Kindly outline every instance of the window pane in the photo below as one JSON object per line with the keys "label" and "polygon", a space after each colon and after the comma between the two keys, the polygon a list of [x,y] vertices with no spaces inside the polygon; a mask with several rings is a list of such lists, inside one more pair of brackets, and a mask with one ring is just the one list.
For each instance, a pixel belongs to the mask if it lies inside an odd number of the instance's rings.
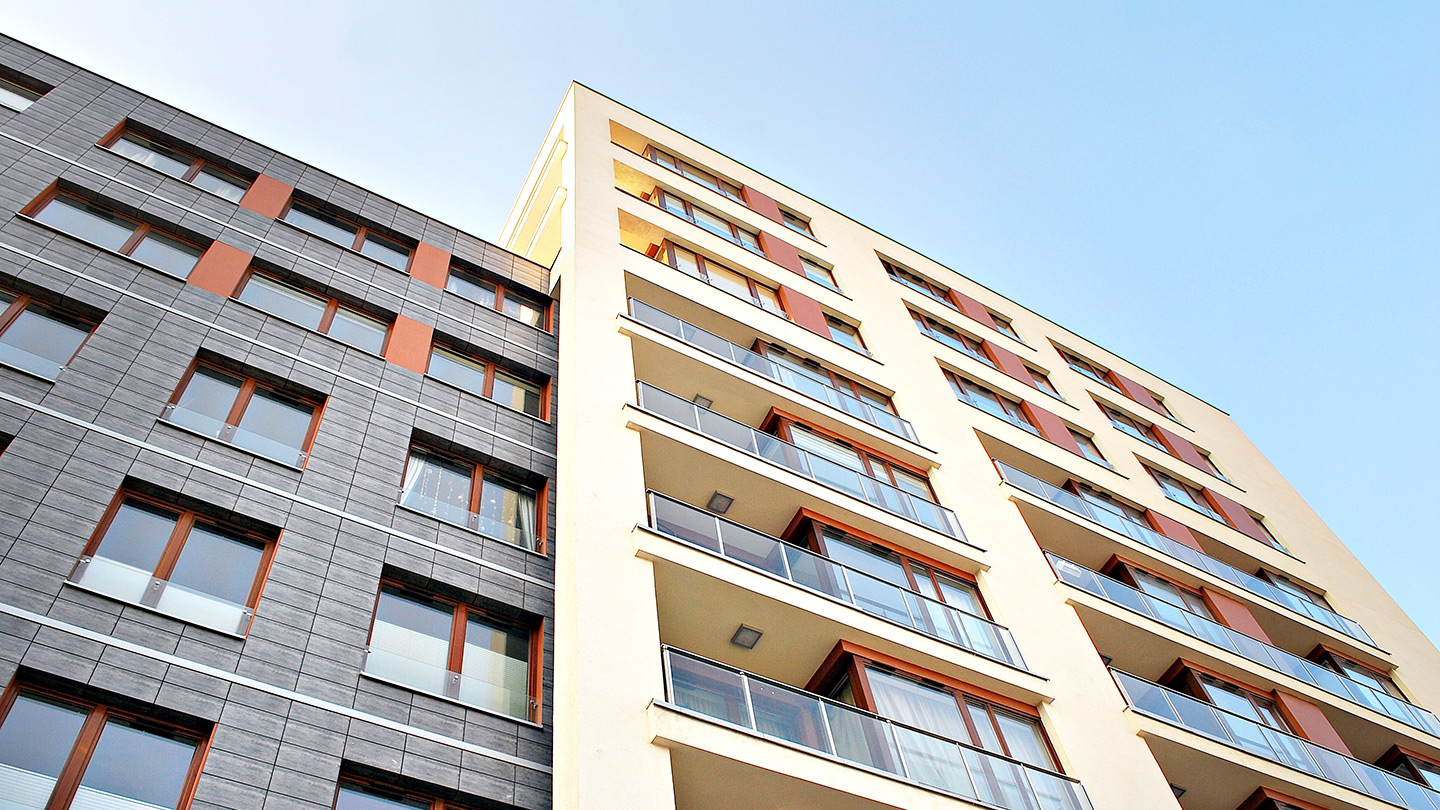
{"label": "window pane", "polygon": [[44,307],[33,305],[22,311],[0,337],[0,361],[51,379],[57,377],[62,367],[71,360],[89,333],[89,325]]}
{"label": "window pane", "polygon": [[836,287],[832,272],[824,267],[808,260],[802,257],[801,262],[807,277],[814,281],[833,288]]}
{"label": "window pane", "polygon": [[928,480],[921,476],[892,466],[891,470],[894,476],[896,486],[906,492],[928,501],[932,500],[932,495],[928,484]]}
{"label": "window pane", "polygon": [[834,442],[797,426],[791,429],[791,438],[795,444],[805,450],[840,464],[850,469],[866,474],[865,467],[860,455],[855,449]]}
{"label": "window pane", "polygon": [[314,406],[271,391],[257,388],[245,409],[233,438],[234,444],[286,464],[297,464],[314,415]]}
{"label": "window pane", "polygon": [[137,728],[128,722],[111,719],[106,725],[89,762],[74,800],[70,806],[71,810],[145,810],[177,807],[195,751],[195,743]]}
{"label": "window pane", "polygon": [[394,241],[373,235],[368,234],[361,248],[361,253],[399,270],[405,270],[408,265],[410,257],[410,252],[408,248]]}
{"label": "window pane", "polygon": [[172,585],[176,584],[239,605],[247,604],[264,552],[264,544],[258,541],[238,537],[212,526],[197,523],[188,536],[169,580]]}
{"label": "window pane", "polygon": [[347,247],[353,246],[358,230],[355,226],[304,205],[295,203],[284,216],[285,221],[316,235]]}
{"label": "window pane", "polygon": [[710,284],[747,300],[753,300],[751,295],[749,281],[745,276],[715,264],[707,262],[706,267],[706,273]]}
{"label": "window pane", "polygon": [[447,290],[487,307],[495,307],[497,295],[497,290],[496,286],[487,281],[470,277],[452,271],[447,281]]}
{"label": "window pane", "polygon": [[765,286],[756,284],[756,299],[762,308],[772,313],[784,316],[784,311],[781,305],[776,291]]}
{"label": "window pane", "polygon": [[443,694],[447,676],[450,640],[454,616],[451,605],[403,593],[391,586],[383,586],[381,592],[364,671],[428,692]]}
{"label": "window pane", "polygon": [[674,266],[681,271],[696,277],[702,277],[696,255],[690,251],[672,245],[667,248]]}
{"label": "window pane", "polygon": [[537,548],[535,533],[536,503],[534,491],[487,475],[483,480],[480,509],[480,530],[487,535],[499,538],[526,549],[533,550]]}
{"label": "window pane", "polygon": [[992,315],[992,320],[995,324],[996,330],[1016,340],[1020,339],[1010,322],[1002,318],[998,317]]}
{"label": "window pane", "polygon": [[528,298],[511,290],[506,290],[504,297],[504,314],[538,328],[544,328],[545,304]]}
{"label": "window pane", "polygon": [[181,278],[187,278],[203,251],[199,248],[151,230],[129,255],[136,260]]}
{"label": "window pane", "polygon": [[867,353],[858,335],[858,330],[854,327],[834,319],[827,318],[830,329],[831,339],[841,344],[863,353]]}
{"label": "window pane", "polygon": [[0,729],[0,784],[4,784],[4,806],[18,810],[38,810],[44,807],[59,775],[75,743],[88,711],[23,693],[17,696]]}
{"label": "window pane", "polygon": [[125,500],[111,522],[94,555],[128,566],[142,573],[147,581],[158,565],[161,555],[169,541],[179,517],[178,513],[132,500]]}
{"label": "window pane", "polygon": [[698,207],[692,207],[695,223],[705,229],[730,240],[734,239],[729,221]]}
{"label": "window pane", "polygon": [[276,316],[311,329],[318,328],[327,305],[327,300],[260,274],[253,274],[239,296],[239,300]]}
{"label": "window pane", "polygon": [[1060,395],[1046,375],[1033,369],[1029,369],[1030,376],[1038,389],[1054,396],[1059,397]]}
{"label": "window pane", "polygon": [[1072,430],[1071,434],[1085,457],[1095,462],[1108,465],[1098,448],[1090,437]]}
{"label": "window pane", "polygon": [[485,364],[437,346],[433,348],[428,371],[430,375],[465,389],[476,395],[484,396]]}
{"label": "window pane", "polygon": [[0,104],[18,111],[23,111],[42,95],[19,85],[4,79],[0,79]]}
{"label": "window pane", "polygon": [[925,686],[905,678],[867,667],[866,671],[880,715],[953,740],[968,741],[969,735],[953,695],[946,691]]}
{"label": "window pane", "polygon": [[1053,769],[1053,765],[1037,722],[1033,720],[1012,715],[1005,712],[996,712],[996,721],[1012,757],[1041,768]]}
{"label": "window pane", "polygon": [[985,616],[984,611],[975,585],[937,571],[933,573],[940,587],[941,595],[945,602],[977,616]]}
{"label": "window pane", "polygon": [[529,658],[530,634],[515,627],[507,627],[472,614],[468,618],[462,664],[460,698],[463,702],[500,711],[514,717],[529,718]]}
{"label": "window pane", "polygon": [[541,417],[541,392],[538,386],[497,371],[494,378],[492,399],[515,409],[536,417]]}
{"label": "window pane", "polygon": [[403,486],[401,504],[452,523],[466,525],[468,519],[473,468],[420,450],[413,450]]}
{"label": "window pane", "polygon": [[66,196],[59,196],[51,201],[34,216],[37,221],[49,225],[76,237],[112,250],[119,250],[137,228],[135,223],[97,207]]}
{"label": "window pane", "polygon": [[225,422],[243,383],[240,379],[206,367],[199,367],[195,371],[170,416],[170,421],[208,436],[219,438],[225,426]]}
{"label": "window pane", "polygon": [[194,161],[190,157],[159,145],[150,140],[134,134],[126,134],[109,148],[113,151],[173,177],[180,178],[188,171]]}
{"label": "window pane", "polygon": [[689,218],[684,201],[673,195],[666,193],[662,190],[657,190],[657,194],[661,205],[664,209],[684,218]]}
{"label": "window pane", "polygon": [[240,202],[249,186],[239,178],[217,169],[206,166],[190,181],[196,186],[236,203]]}
{"label": "window pane", "polygon": [[431,803],[413,800],[393,798],[377,794],[354,786],[342,785],[339,790],[334,810],[400,810],[404,808],[416,808],[426,810],[431,807]]}
{"label": "window pane", "polygon": [[376,354],[382,351],[389,326],[383,321],[349,309],[339,307],[328,331],[330,336],[357,348]]}

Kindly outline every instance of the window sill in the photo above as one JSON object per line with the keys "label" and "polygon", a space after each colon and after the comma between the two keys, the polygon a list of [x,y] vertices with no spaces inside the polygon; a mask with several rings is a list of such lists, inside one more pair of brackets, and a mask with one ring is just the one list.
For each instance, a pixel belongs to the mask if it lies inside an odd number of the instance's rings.
{"label": "window sill", "polygon": [[[529,549],[504,539],[490,535],[468,526],[451,522],[414,508],[397,502],[395,508],[410,514],[426,518],[443,526],[454,528],[479,537],[495,542],[541,559],[549,559],[547,554],[540,551]],[[542,505],[537,498],[537,509]]]}
{"label": "window sill", "polygon": [[184,281],[188,279],[189,271],[182,277],[162,268],[150,265],[106,247],[74,235],[68,232],[42,222],[28,215],[17,213],[16,218],[51,232],[65,237],[78,243],[86,245],[107,254],[138,266],[155,271],[173,279]]}
{"label": "window sill", "polygon": [[460,701],[442,694],[421,690],[401,682],[380,676],[361,670],[359,674],[361,678],[375,682],[402,689],[417,695],[422,695],[495,717],[538,729],[545,728],[542,724],[531,720],[520,718],[495,710]]}
{"label": "window sill", "polygon": [[[239,446],[235,444],[176,423],[163,417],[157,418],[157,424],[164,425],[183,433],[203,439],[234,450],[244,455],[267,462],[297,473],[304,473],[304,466],[288,463]],[[306,456],[307,462],[309,457],[308,451]]]}
{"label": "window sill", "polygon": [[195,627],[222,636],[244,642],[249,635],[218,629],[208,625],[197,623],[180,614],[166,611],[134,601],[118,598],[101,590],[94,588],[66,579],[61,585],[104,598],[111,601],[182,622],[191,627]]}
{"label": "window sill", "polygon": [[492,398],[486,397],[457,384],[432,375],[427,372],[422,376],[427,380],[431,380],[465,394],[472,396],[518,415],[535,421],[541,424],[549,425],[550,421],[512,407]]}

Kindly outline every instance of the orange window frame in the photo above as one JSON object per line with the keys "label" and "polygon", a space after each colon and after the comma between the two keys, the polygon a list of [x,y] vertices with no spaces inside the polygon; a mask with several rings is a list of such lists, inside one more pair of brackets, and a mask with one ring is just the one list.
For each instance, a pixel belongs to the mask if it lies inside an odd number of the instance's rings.
{"label": "orange window frame", "polygon": [[16,299],[9,304],[0,314],[0,335],[2,335],[29,306],[34,305],[61,311],[66,316],[89,326],[87,335],[70,359],[71,360],[82,350],[98,325],[89,319],[66,312],[63,307],[35,298],[32,294],[22,293],[7,287],[0,287],[0,291],[8,292],[15,295]]}
{"label": "orange window frame", "polygon": [[[482,463],[440,450],[430,445],[420,444],[412,444],[407,452],[405,465],[402,471],[401,481],[406,480],[415,448],[460,465],[466,465],[472,467],[469,498],[467,509],[472,514],[479,514],[484,475],[489,468]],[[543,555],[547,553],[547,529],[549,481],[547,478],[542,485],[534,488],[536,516],[535,524],[536,542],[536,553]],[[529,485],[516,481],[513,477],[491,470],[495,476],[516,486],[532,489]]]}
{"label": "orange window frame", "polygon": [[851,394],[856,398],[872,404],[876,401],[863,396],[862,392],[867,392],[883,399],[888,410],[894,415],[898,415],[891,396],[849,378],[817,362],[794,353],[771,345],[762,340],[757,340],[753,350],[757,353],[772,359],[774,354],[782,354],[808,369],[826,377],[831,381],[831,387]]}
{"label": "orange window frame", "polygon": [[300,285],[269,272],[258,270],[252,266],[246,271],[232,298],[237,300],[253,277],[258,275],[285,286],[297,288],[307,293],[327,300],[326,307],[319,323],[313,330],[322,334],[328,334],[337,313],[342,308],[374,320],[386,323],[385,335],[379,354],[383,357],[388,347],[394,324],[393,320],[381,317],[356,307],[340,303],[338,299],[308,287]]}
{"label": "orange window frame", "polygon": [[[309,397],[295,395],[261,383],[254,377],[244,373],[228,369],[216,364],[202,361],[196,357],[187,369],[171,397],[167,402],[167,406],[176,406],[199,368],[204,367],[228,376],[242,378],[241,387],[225,420],[226,427],[237,427],[257,388],[262,388],[309,405],[314,408],[309,426],[301,447],[297,451],[305,456],[304,464],[296,465],[303,469],[308,463],[312,446],[320,425],[327,400],[317,401]],[[230,444],[230,440],[220,437],[212,438]]]}
{"label": "orange window frame", "polygon": [[1002,403],[1008,412],[1017,419],[1035,429],[1036,435],[1039,435],[1039,428],[1034,423],[1030,416],[1024,409],[1021,402],[965,376],[942,367],[942,371],[953,386],[957,386],[962,389],[967,386],[981,389],[989,393]]}
{"label": "orange window frame", "polygon": [[247,189],[255,180],[246,178],[240,174],[194,154],[189,150],[172,146],[140,131],[122,122],[96,144],[109,150],[126,135],[132,135],[154,143],[182,157],[191,159],[191,166],[179,179],[190,184],[200,172],[207,168],[231,178]]}
{"label": "orange window frame", "polygon": [[[129,257],[151,232],[156,233],[196,249],[202,253],[209,247],[201,245],[170,230],[158,227],[129,215],[118,212],[108,205],[101,202],[89,200],[77,193],[62,189],[56,182],[20,211],[21,215],[32,218],[59,197],[66,197],[84,205],[100,208],[113,216],[131,223],[135,226],[130,237],[113,252]],[[84,241],[81,237],[71,237]]]}
{"label": "orange window frame", "polygon": [[[730,219],[700,206],[677,194],[669,192],[658,186],[652,192],[649,199],[656,207],[673,214],[676,213],[666,205],[666,200],[678,202],[686,212],[685,219],[698,227],[705,228],[699,224],[694,212],[697,208],[724,222],[730,229],[729,241],[748,250],[763,255],[763,250],[758,247],[760,236],[757,232],[742,228]],[[741,237],[742,232],[749,236],[757,246],[752,249]]]}

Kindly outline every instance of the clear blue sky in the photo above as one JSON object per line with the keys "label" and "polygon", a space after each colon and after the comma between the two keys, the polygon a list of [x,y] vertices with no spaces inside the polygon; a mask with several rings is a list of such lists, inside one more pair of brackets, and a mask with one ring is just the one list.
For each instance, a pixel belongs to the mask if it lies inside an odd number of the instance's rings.
{"label": "clear blue sky", "polygon": [[494,239],[569,80],[584,82],[965,273],[1227,410],[1429,634],[1440,640],[1440,555],[1436,531],[1440,330],[1440,3],[828,3],[260,2],[0,0],[1,30],[474,232]]}

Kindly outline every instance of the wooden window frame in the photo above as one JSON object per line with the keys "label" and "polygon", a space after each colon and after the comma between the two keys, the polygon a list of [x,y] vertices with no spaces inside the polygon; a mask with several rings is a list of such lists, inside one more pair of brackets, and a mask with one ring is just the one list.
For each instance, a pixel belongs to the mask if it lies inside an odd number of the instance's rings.
{"label": "wooden window frame", "polygon": [[[1184,693],[1221,711],[1229,711],[1213,702],[1204,689],[1203,681],[1207,679],[1229,688],[1224,690],[1241,695],[1256,709],[1256,714],[1263,717],[1271,713],[1280,720],[1284,727],[1276,730],[1308,739],[1273,693],[1261,692],[1235,679],[1211,669],[1182,658],[1173,663],[1157,683]],[[1262,707],[1258,701],[1268,704],[1268,711],[1262,711]],[[1261,723],[1272,729],[1269,723]]]}
{"label": "wooden window frame", "polygon": [[22,693],[74,707],[88,712],[45,807],[49,810],[66,810],[71,804],[98,745],[101,735],[110,719],[124,720],[143,729],[189,739],[194,742],[195,748],[176,806],[177,810],[187,810],[193,801],[201,772],[208,754],[211,734],[163,721],[136,712],[115,708],[99,701],[75,696],[56,689],[25,682],[17,678],[11,681],[0,694],[0,727],[7,720],[14,703]]}
{"label": "wooden window frame", "polygon": [[[93,558],[125,502],[132,501],[170,512],[179,513],[176,524],[157,563],[156,569],[150,573],[151,578],[168,582],[197,521],[215,524],[226,533],[265,545],[245,606],[250,609],[252,622],[255,609],[271,570],[279,538],[239,527],[222,519],[151,496],[121,488],[112,500],[82,552],[81,558]],[[240,635],[248,635],[248,625],[244,631]]]}
{"label": "wooden window frame", "polygon": [[[35,216],[60,197],[66,197],[87,206],[99,208],[116,217],[134,224],[134,230],[124,243],[112,251],[128,258],[152,232],[196,249],[202,255],[196,257],[197,264],[209,246],[200,244],[171,230],[159,227],[130,215],[119,212],[107,203],[87,198],[80,193],[61,187],[56,182],[21,210],[20,214],[35,221]],[[38,223],[43,226],[90,245],[95,245],[82,237],[73,235],[59,227]],[[134,260],[147,267],[153,267],[138,260]],[[111,250],[97,245],[101,250]],[[161,272],[169,273],[156,267]]]}
{"label": "wooden window frame", "polygon": [[65,316],[90,326],[87,334],[75,351],[62,366],[62,370],[78,355],[98,327],[97,323],[85,317],[66,312],[63,306],[39,299],[30,294],[21,292],[10,287],[0,286],[0,291],[15,295],[16,299],[0,311],[0,337],[4,334],[26,309],[33,305],[61,311]]}
{"label": "wooden window frame", "polygon": [[667,238],[660,243],[651,247],[647,254],[650,258],[659,260],[659,256],[664,253],[665,259],[661,262],[682,273],[689,274],[678,266],[678,261],[675,257],[675,250],[682,250],[696,257],[696,265],[705,283],[728,294],[729,291],[718,286],[711,280],[708,265],[712,264],[721,269],[746,280],[748,287],[750,299],[742,299],[763,310],[771,311],[760,303],[763,299],[758,292],[758,288],[764,288],[771,293],[779,311],[777,315],[788,320],[789,316],[780,300],[778,289],[760,283],[748,275],[721,263],[710,259],[699,251],[680,245]]}
{"label": "wooden window frame", "polygon": [[[438,448],[422,442],[411,442],[407,449],[401,477],[403,499],[403,482],[407,479],[409,467],[416,449],[457,464],[471,466],[470,493],[466,511],[473,515],[479,515],[484,476],[486,470],[502,480],[524,488],[533,490],[535,495],[535,536],[536,547],[535,552],[543,556],[547,554],[547,530],[549,479],[536,488],[516,480],[513,476],[487,466],[483,463]],[[458,525],[440,520],[447,525]],[[462,527],[475,532],[467,525]]]}
{"label": "wooden window frame", "polygon": [[[900,469],[925,481],[930,494],[929,503],[940,505],[928,475],[925,471],[856,442],[838,433],[806,421],[784,411],[772,409],[760,426],[763,432],[770,432],[793,445],[799,446],[793,439],[792,427],[798,426],[812,433],[856,451],[865,467],[865,474],[875,480],[908,492],[900,487],[892,469]],[[883,477],[876,474],[877,469],[883,472]]]}
{"label": "wooden window frame", "polygon": [[190,149],[173,146],[134,127],[127,121],[119,125],[99,141],[97,145],[112,151],[115,144],[126,136],[130,135],[155,144],[180,156],[191,159],[191,165],[178,179],[193,185],[194,178],[207,168],[231,178],[246,192],[254,182],[254,178],[248,178],[213,161],[195,155]]}
{"label": "wooden window frame", "polygon": [[[676,173],[728,199],[749,207],[748,202],[744,199],[743,186],[723,178],[720,174],[699,166],[671,151],[648,143],[642,153],[643,157]],[[706,175],[714,181],[714,186],[697,179],[694,175]],[[657,155],[663,155],[670,159],[673,163],[660,159]],[[688,167],[690,171],[680,168],[681,165]],[[733,194],[729,189],[734,188]]]}
{"label": "wooden window frame", "polygon": [[[1424,755],[1399,745],[1394,745],[1376,760],[1375,765],[1384,770],[1428,787],[1428,783],[1420,773],[1416,763],[1428,765],[1440,772],[1440,759]],[[1405,772],[1401,773],[1397,766],[1403,765]]]}
{"label": "wooden window frame", "polygon": [[[1132,416],[1097,400],[1097,403],[1114,429],[1141,441],[1152,448],[1173,456],[1160,440],[1152,423]],[[1138,436],[1123,429],[1122,424],[1128,425],[1142,436]]]}
{"label": "wooden window frame", "polygon": [[[760,244],[759,232],[742,227],[729,218],[693,202],[677,193],[668,191],[657,185],[645,199],[657,208],[673,215],[679,216],[699,228],[713,234],[715,232],[700,224],[694,212],[697,209],[725,223],[730,229],[730,235],[716,234],[736,245],[759,256],[766,256]],[[686,213],[682,216],[667,205],[666,200],[678,202]],[[755,246],[748,245],[741,236],[742,232],[751,237]]]}
{"label": "wooden window frame", "polygon": [[[1165,496],[1169,500],[1213,519],[1225,525],[1234,527],[1206,496],[1204,488],[1197,486],[1170,473],[1156,469],[1147,464],[1142,464]],[[1197,505],[1172,497],[1162,481],[1162,476],[1174,482],[1183,488],[1189,497],[1204,506]]]}
{"label": "wooden window frame", "polygon": [[[292,196],[277,218],[313,237],[327,241],[362,255],[366,258],[388,267],[407,273],[414,261],[416,247],[401,239],[397,238],[365,224],[352,216],[333,213],[320,204],[301,199],[297,200]],[[349,245],[332,241],[327,237],[313,232],[287,220],[288,214],[298,205],[302,207],[302,212],[317,218],[330,218],[341,222],[356,229],[355,239]],[[383,261],[363,253],[364,244],[372,235],[377,241],[401,248],[407,253],[406,268],[396,268]]]}
{"label": "wooden window frame", "polygon": [[541,294],[522,293],[515,287],[501,280],[453,263],[447,271],[447,291],[481,307],[485,305],[458,292],[448,289],[448,279],[457,274],[471,283],[482,283],[492,285],[496,290],[494,306],[490,308],[514,320],[518,320],[504,313],[504,304],[507,296],[514,288],[516,297],[524,299],[529,303],[539,303],[542,307],[542,323],[538,328],[548,333],[552,332],[553,301]]}
{"label": "wooden window frame", "polygon": [[[382,576],[372,611],[370,628],[366,638],[367,650],[372,640],[382,592],[386,585],[418,598],[447,604],[453,608],[451,632],[447,654],[447,672],[458,673],[462,671],[467,622],[472,612],[493,622],[510,626],[526,632],[529,636],[529,670],[527,674],[527,688],[529,700],[527,716],[520,719],[540,726],[543,713],[543,647],[545,622],[543,618],[532,624],[498,615],[492,610],[452,597],[436,593],[428,589],[410,584],[390,576]],[[472,708],[507,717],[514,716],[481,707]],[[421,690],[411,688],[419,694],[434,694]],[[453,697],[446,695],[447,699],[459,701]]]}
{"label": "wooden window frame", "polygon": [[[174,425],[168,417],[171,410],[176,407],[198,369],[204,367],[228,376],[242,378],[241,387],[224,421],[226,427],[218,437],[204,437],[236,447],[244,452],[288,466],[303,469],[308,465],[310,453],[329,398],[318,400],[311,396],[286,391],[271,384],[262,382],[252,375],[197,358],[190,364],[167,403],[163,418],[166,423]],[[313,406],[311,420],[301,447],[296,451],[304,457],[299,464],[282,461],[233,445],[233,436],[258,387]]]}
{"label": "wooden window frame", "polygon": [[[495,361],[484,358],[442,339],[433,339],[431,346],[431,352],[427,359],[426,375],[430,377],[429,364],[437,348],[453,353],[484,367],[483,392],[475,392],[439,377],[432,377],[438,381],[496,403],[508,409],[545,422],[549,423],[551,380],[548,378],[538,383],[529,377]],[[536,415],[519,410],[493,399],[494,384],[497,372],[501,373],[538,387],[540,413]]]}
{"label": "wooden window frame", "polygon": [[898,417],[898,413],[891,396],[839,373],[817,361],[776,345],[757,339],[753,351],[774,361],[775,354],[782,354],[805,368],[829,379],[831,388],[873,405],[877,402],[862,395],[862,391],[871,393],[883,399],[889,412]]}
{"label": "wooden window frame", "polygon": [[323,292],[293,281],[271,272],[258,269],[252,266],[244,274],[232,298],[238,301],[241,295],[254,276],[259,275],[279,284],[296,289],[313,296],[326,299],[326,307],[319,323],[312,331],[327,335],[339,310],[345,309],[370,319],[386,323],[385,334],[380,350],[376,353],[382,357],[388,348],[394,325],[394,319],[379,316],[355,306],[342,303],[337,299]]}

